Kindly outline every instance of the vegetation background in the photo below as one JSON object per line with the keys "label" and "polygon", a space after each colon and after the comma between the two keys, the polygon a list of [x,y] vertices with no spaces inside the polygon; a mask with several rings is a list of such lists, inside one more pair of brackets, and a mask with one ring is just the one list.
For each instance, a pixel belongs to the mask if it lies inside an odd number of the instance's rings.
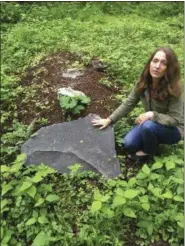
{"label": "vegetation background", "polygon": [[[184,75],[184,2],[37,2],[1,2],[1,78],[2,84],[1,88],[2,112],[1,116],[2,172],[2,189],[1,214],[2,218],[1,239],[2,245],[45,245],[134,245],[183,245],[183,144],[182,140],[176,147],[169,147],[165,149],[164,156],[157,158],[155,163],[151,166],[145,165],[139,170],[125,169],[124,162],[122,164],[123,176],[113,180],[106,180],[93,173],[78,173],[79,165],[72,167],[70,175],[60,175],[50,168],[45,166],[24,168],[22,164],[24,157],[19,154],[21,144],[28,139],[32,131],[32,125],[25,125],[18,121],[17,109],[19,101],[19,93],[23,89],[20,84],[21,76],[31,67],[39,63],[43,57],[59,51],[68,51],[85,54],[85,59],[89,60],[92,56],[97,56],[110,64],[109,73],[122,83],[129,91],[139,76],[149,54],[158,46],[168,45],[176,51],[180,62],[182,79]],[[118,127],[118,143],[120,134],[125,126],[124,123]],[[138,113],[139,107],[133,114]]]}

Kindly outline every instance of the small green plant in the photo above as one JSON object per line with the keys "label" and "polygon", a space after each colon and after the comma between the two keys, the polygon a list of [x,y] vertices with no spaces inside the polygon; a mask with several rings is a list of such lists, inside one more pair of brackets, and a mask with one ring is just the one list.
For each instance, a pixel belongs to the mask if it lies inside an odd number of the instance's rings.
{"label": "small green plant", "polygon": [[83,110],[84,110],[86,106],[90,103],[91,100],[90,99],[88,96],[77,96],[73,97],[65,96],[60,96],[59,98],[59,102],[61,107],[64,111],[66,113],[78,114]]}
{"label": "small green plant", "polygon": [[112,82],[106,78],[101,78],[103,79],[100,79],[99,83],[106,86],[106,87],[110,88],[112,86]]}
{"label": "small green plant", "polygon": [[115,140],[117,145],[121,147],[123,144],[123,138],[126,134],[131,128],[131,127],[128,123],[126,118],[124,118],[120,120],[115,124]]}
{"label": "small green plant", "polygon": [[43,117],[39,119],[38,118],[37,123],[43,126],[48,124],[48,119],[47,118],[43,118]]}
{"label": "small green plant", "polygon": [[84,69],[84,64],[83,64],[78,61],[76,61],[70,65],[69,68],[83,69]]}

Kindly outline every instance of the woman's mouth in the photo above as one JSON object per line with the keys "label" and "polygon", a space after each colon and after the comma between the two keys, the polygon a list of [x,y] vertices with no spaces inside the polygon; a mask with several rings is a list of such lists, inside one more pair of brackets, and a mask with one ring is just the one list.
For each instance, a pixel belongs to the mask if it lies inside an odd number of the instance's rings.
{"label": "woman's mouth", "polygon": [[159,72],[157,71],[153,71],[154,74],[159,74]]}

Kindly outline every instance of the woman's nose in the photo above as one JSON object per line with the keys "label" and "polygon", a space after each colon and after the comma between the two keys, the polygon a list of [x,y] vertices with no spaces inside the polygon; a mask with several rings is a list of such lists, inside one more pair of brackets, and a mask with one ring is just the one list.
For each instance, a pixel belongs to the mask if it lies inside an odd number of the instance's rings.
{"label": "woman's nose", "polygon": [[160,66],[160,62],[157,62],[155,65],[156,68],[159,68]]}

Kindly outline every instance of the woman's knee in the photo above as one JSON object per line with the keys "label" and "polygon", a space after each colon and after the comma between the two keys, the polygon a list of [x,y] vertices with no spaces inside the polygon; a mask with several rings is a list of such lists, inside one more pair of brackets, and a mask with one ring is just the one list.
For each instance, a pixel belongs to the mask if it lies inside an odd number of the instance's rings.
{"label": "woman's knee", "polygon": [[144,122],[141,127],[142,129],[142,131],[148,131],[153,132],[155,128],[156,124],[156,123],[150,120],[148,120]]}
{"label": "woman's knee", "polygon": [[124,147],[127,149],[135,149],[136,147],[134,143],[135,143],[134,138],[130,136],[125,136],[124,141]]}

